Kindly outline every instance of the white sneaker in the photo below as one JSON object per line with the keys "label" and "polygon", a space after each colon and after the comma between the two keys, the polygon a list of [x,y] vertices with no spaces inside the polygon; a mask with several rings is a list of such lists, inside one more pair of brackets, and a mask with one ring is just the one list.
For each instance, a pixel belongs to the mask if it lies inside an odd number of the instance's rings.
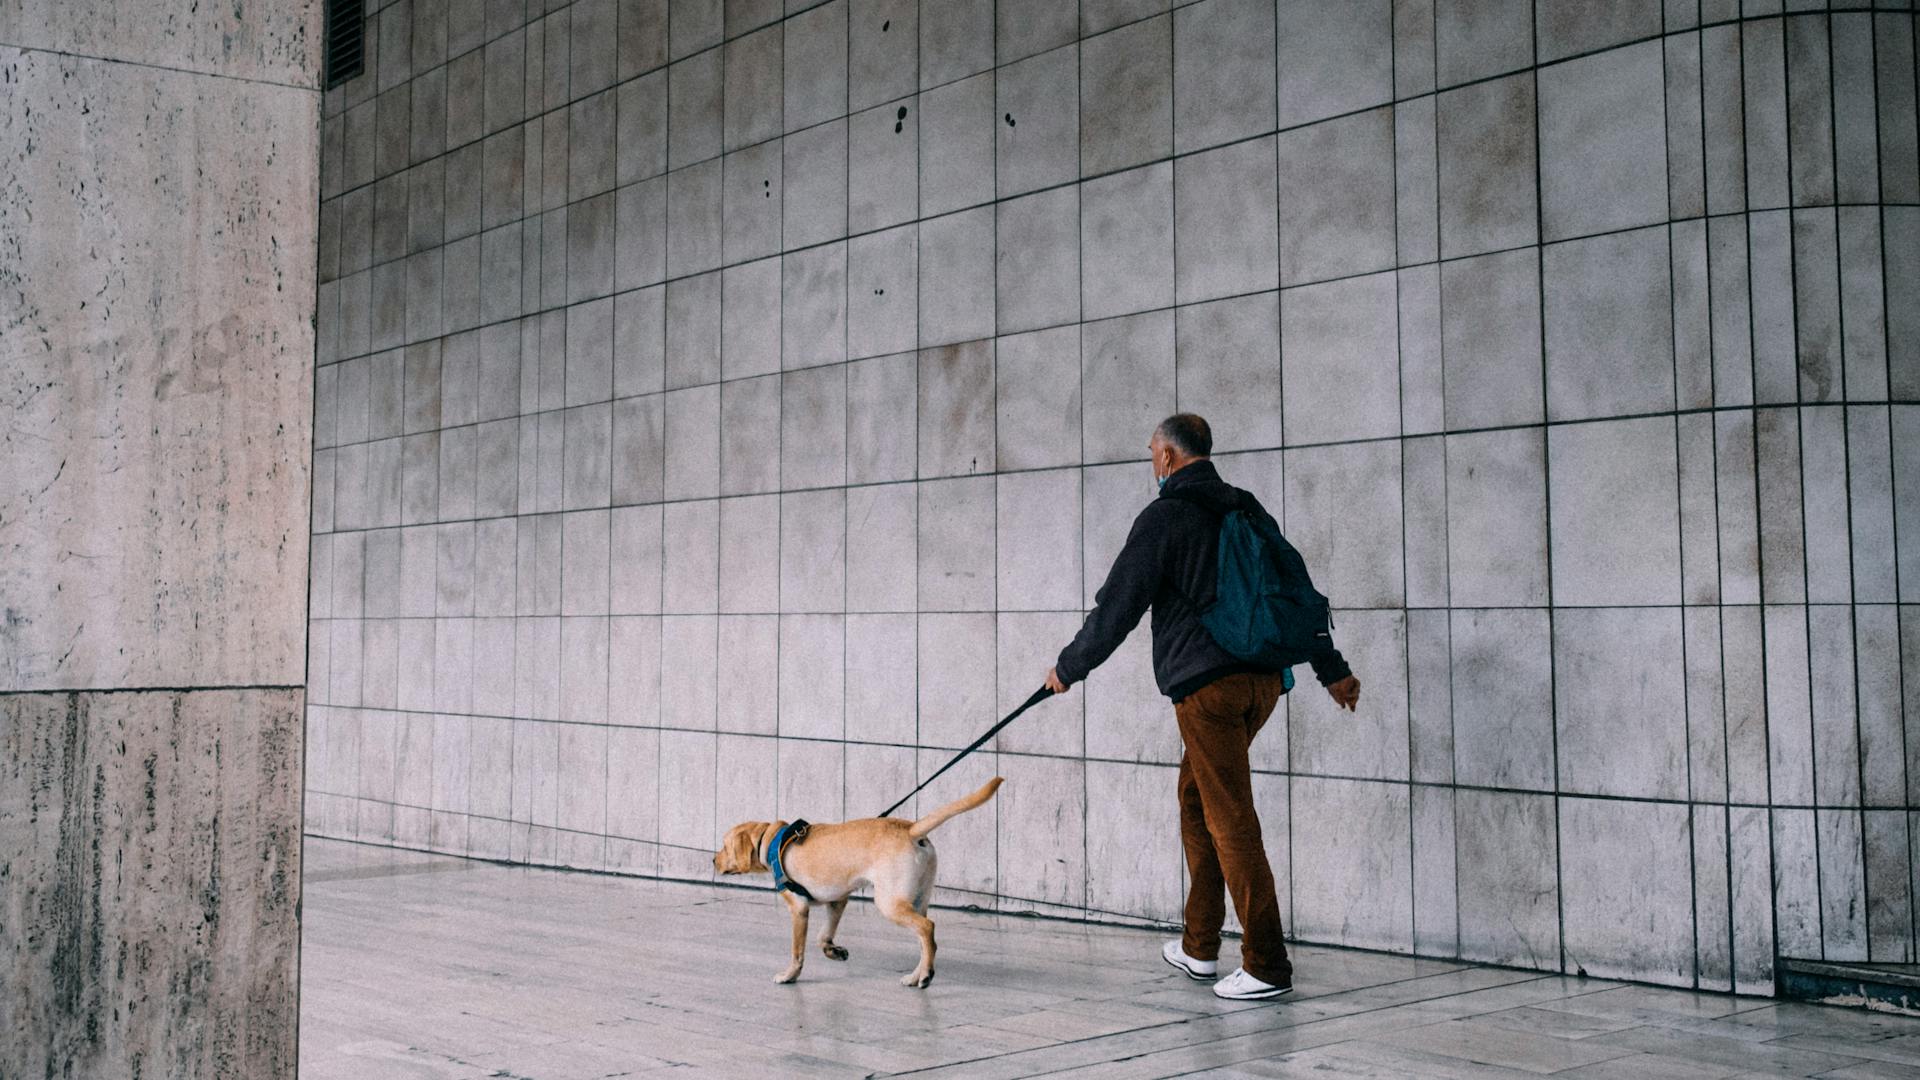
{"label": "white sneaker", "polygon": [[1217,961],[1194,959],[1184,953],[1181,942],[1176,940],[1163,945],[1162,953],[1164,961],[1185,973],[1188,977],[1197,981],[1205,981],[1215,978],[1217,973]]}
{"label": "white sneaker", "polygon": [[1251,976],[1242,969],[1238,968],[1214,984],[1213,993],[1220,998],[1234,1000],[1265,1000],[1279,997],[1292,991],[1292,984],[1282,985],[1268,984]]}

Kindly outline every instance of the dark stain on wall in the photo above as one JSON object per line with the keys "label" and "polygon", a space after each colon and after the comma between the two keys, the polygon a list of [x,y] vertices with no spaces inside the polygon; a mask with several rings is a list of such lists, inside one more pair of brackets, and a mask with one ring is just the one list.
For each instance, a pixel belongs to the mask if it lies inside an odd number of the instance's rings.
{"label": "dark stain on wall", "polygon": [[304,694],[298,689],[15,694],[0,697],[0,977],[11,991],[0,999],[0,1077],[291,1077],[295,1062],[301,720]]}

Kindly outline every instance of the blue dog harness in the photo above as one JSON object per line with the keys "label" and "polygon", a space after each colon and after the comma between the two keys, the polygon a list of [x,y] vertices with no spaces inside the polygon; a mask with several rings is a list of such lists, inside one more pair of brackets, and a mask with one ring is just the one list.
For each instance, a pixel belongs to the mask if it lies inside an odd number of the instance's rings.
{"label": "blue dog harness", "polygon": [[805,887],[789,878],[783,864],[782,855],[786,847],[804,839],[810,827],[809,823],[802,819],[787,824],[776,833],[769,846],[766,861],[773,875],[775,891],[790,891],[804,900],[812,901],[812,896]]}

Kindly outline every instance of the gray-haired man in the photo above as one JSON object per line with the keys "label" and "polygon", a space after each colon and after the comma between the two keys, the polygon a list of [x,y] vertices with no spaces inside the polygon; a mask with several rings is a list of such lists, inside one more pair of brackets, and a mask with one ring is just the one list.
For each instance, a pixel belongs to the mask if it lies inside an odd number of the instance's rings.
{"label": "gray-haired man", "polygon": [[[1292,969],[1284,942],[1277,896],[1253,800],[1249,753],[1252,742],[1293,680],[1290,671],[1265,669],[1227,654],[1200,621],[1197,599],[1213,595],[1219,518],[1231,509],[1267,514],[1251,494],[1223,482],[1210,459],[1213,435],[1203,417],[1183,413],[1169,417],[1156,428],[1148,445],[1160,495],[1139,514],[1082,628],[1047,675],[1047,686],[1061,694],[1108,658],[1151,607],[1154,669],[1158,688],[1172,700],[1185,749],[1178,774],[1182,838],[1190,875],[1183,939],[1163,947],[1163,958],[1198,981],[1214,978],[1228,892],[1244,929],[1241,968],[1214,984],[1215,995],[1239,1000],[1276,998],[1292,989]],[[1361,686],[1338,651],[1330,646],[1309,661],[1318,679],[1340,707],[1356,709]]]}

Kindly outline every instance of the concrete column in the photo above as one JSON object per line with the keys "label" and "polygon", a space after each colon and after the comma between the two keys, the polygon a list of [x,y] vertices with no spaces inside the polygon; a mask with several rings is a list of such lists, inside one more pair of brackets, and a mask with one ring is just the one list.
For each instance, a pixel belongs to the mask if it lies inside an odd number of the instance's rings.
{"label": "concrete column", "polygon": [[305,593],[317,215],[320,7],[316,0],[189,6],[17,0],[0,5],[0,1031],[0,1076],[292,1076],[295,1063]]}

